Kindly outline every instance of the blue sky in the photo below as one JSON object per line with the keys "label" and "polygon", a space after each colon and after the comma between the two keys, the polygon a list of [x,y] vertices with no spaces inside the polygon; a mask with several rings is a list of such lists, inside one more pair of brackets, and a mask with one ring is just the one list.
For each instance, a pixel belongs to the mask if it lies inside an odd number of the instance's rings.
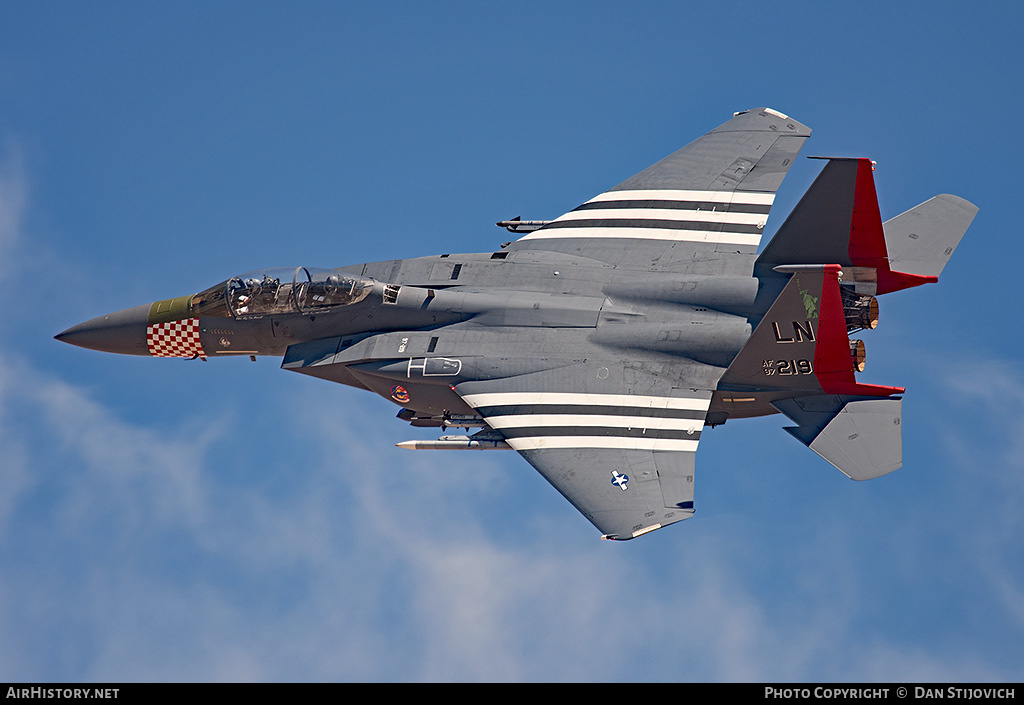
{"label": "blue sky", "polygon": [[[913,3],[735,3],[696,8],[679,3],[221,3],[13,2],[0,6],[0,270],[9,291],[0,321],[0,680],[87,681],[181,680],[1020,681],[1024,674],[1024,368],[1014,289],[1021,257],[1016,166],[1021,154],[1020,9],[1010,4]],[[815,129],[801,155],[872,157],[884,219],[944,191],[969,199],[981,210],[938,284],[884,297],[879,330],[870,332],[865,382],[904,386],[904,468],[870,483],[852,483],[783,432],[781,417],[728,424],[701,437],[695,518],[629,543],[607,542],[514,453],[410,453],[393,444],[415,436],[382,398],[279,370],[275,358],[202,362],[109,356],[57,343],[52,335],[82,320],[137,304],[198,291],[231,275],[270,265],[332,266],[448,252],[490,251],[509,235],[492,224],[507,217],[554,218],[744,110],[766,104]],[[800,158],[784,183],[765,232],[773,233],[822,164]]]}

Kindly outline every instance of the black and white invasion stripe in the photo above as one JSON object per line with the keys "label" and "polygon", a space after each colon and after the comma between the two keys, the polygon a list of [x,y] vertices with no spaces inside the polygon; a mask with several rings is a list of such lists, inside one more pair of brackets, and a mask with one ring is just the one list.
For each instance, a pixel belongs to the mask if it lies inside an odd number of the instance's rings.
{"label": "black and white invasion stripe", "polygon": [[759,243],[775,194],[766,192],[649,189],[606,192],[520,239],[569,238],[627,238],[698,242],[756,247]]}
{"label": "black and white invasion stripe", "polygon": [[490,426],[502,433],[509,445],[516,450],[567,448],[608,448],[633,450],[682,451],[695,452],[711,397],[678,398],[634,395],[545,392],[496,392],[465,395],[464,400],[486,419]]}

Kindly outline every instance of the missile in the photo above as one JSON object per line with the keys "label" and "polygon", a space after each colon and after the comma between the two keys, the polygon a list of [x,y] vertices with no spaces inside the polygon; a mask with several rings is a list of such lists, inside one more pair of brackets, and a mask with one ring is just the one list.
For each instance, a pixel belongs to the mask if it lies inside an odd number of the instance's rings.
{"label": "missile", "polygon": [[413,450],[503,450],[512,448],[503,440],[476,439],[465,436],[443,436],[435,441],[412,440],[396,443],[397,447]]}
{"label": "missile", "polygon": [[541,220],[530,220],[524,221],[518,216],[510,220],[500,221],[496,223],[497,226],[506,228],[509,232],[516,233],[524,233],[531,232],[547,225],[553,221]]}

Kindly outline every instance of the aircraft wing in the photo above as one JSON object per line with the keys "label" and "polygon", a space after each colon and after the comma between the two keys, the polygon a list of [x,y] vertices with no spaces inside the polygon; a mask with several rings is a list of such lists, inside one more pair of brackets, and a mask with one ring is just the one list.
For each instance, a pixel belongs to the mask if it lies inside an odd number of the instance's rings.
{"label": "aircraft wing", "polygon": [[620,266],[671,271],[682,264],[713,254],[755,254],[776,192],[811,129],[768,107],[737,113],[732,119],[634,176],[511,244],[508,249],[554,251],[582,256]]}
{"label": "aircraft wing", "polygon": [[632,375],[621,365],[614,370],[600,363],[581,362],[567,367],[495,380],[464,382],[453,389],[549,482],[601,531],[605,539],[630,539],[693,515],[694,459],[712,393],[710,389],[676,388],[651,375]]}

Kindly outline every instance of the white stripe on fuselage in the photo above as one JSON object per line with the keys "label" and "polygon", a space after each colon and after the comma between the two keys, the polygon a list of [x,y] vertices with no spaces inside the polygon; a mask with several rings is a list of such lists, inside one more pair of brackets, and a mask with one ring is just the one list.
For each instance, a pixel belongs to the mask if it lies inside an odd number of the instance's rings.
{"label": "white stripe on fuselage", "polygon": [[613,238],[661,240],[721,244],[758,246],[761,239],[761,234],[753,234],[659,228],[621,227],[599,227],[590,226],[577,228],[561,228],[541,229],[533,232],[519,240],[562,238],[607,239]]}
{"label": "white stripe on fuselage", "polygon": [[[728,224],[756,225],[763,228],[768,214],[753,214],[729,211],[660,209],[656,208],[609,208],[572,210],[559,218],[555,222],[595,219],[619,219],[684,221],[693,220],[711,223],[722,223],[726,231],[712,231],[665,228],[587,226],[578,228],[542,228],[526,235],[519,240],[543,239],[596,238],[642,239],[747,246],[758,247],[761,239],[761,233],[741,233],[727,232]],[[736,191],[716,191],[664,189],[608,191],[597,196],[586,203],[603,203],[619,201],[662,201],[716,203],[739,206],[771,206],[775,197],[775,193]]]}
{"label": "white stripe on fuselage", "polygon": [[540,436],[534,437],[510,438],[505,441],[517,451],[546,449],[585,448],[666,451],[681,451],[696,452],[699,440],[628,438],[623,437],[563,436]]}
{"label": "white stripe on fuselage", "polygon": [[711,202],[730,204],[755,205],[773,205],[775,193],[759,192],[729,191],[676,190],[672,189],[649,189],[647,190],[625,190],[605,192],[591,199],[587,203],[608,201],[639,200],[688,201]]}
{"label": "white stripe on fuselage", "polygon": [[572,211],[561,216],[553,222],[584,220],[629,219],[634,220],[664,220],[702,222],[718,224],[733,224],[763,226],[768,214],[687,209],[633,208],[611,208],[609,209],[588,209]]}
{"label": "white stripe on fuselage", "polygon": [[662,429],[698,432],[703,425],[703,420],[676,418],[589,414],[523,414],[519,415],[488,416],[486,420],[491,427],[497,429],[539,427],[601,427],[631,429]]}
{"label": "white stripe on fuselage", "polygon": [[469,405],[475,408],[486,406],[513,405],[573,404],[584,405],[638,407],[707,411],[710,405],[710,395],[706,398],[697,397],[687,398],[680,398],[640,395],[589,393],[537,392],[493,392],[489,393],[466,394],[462,397]]}

